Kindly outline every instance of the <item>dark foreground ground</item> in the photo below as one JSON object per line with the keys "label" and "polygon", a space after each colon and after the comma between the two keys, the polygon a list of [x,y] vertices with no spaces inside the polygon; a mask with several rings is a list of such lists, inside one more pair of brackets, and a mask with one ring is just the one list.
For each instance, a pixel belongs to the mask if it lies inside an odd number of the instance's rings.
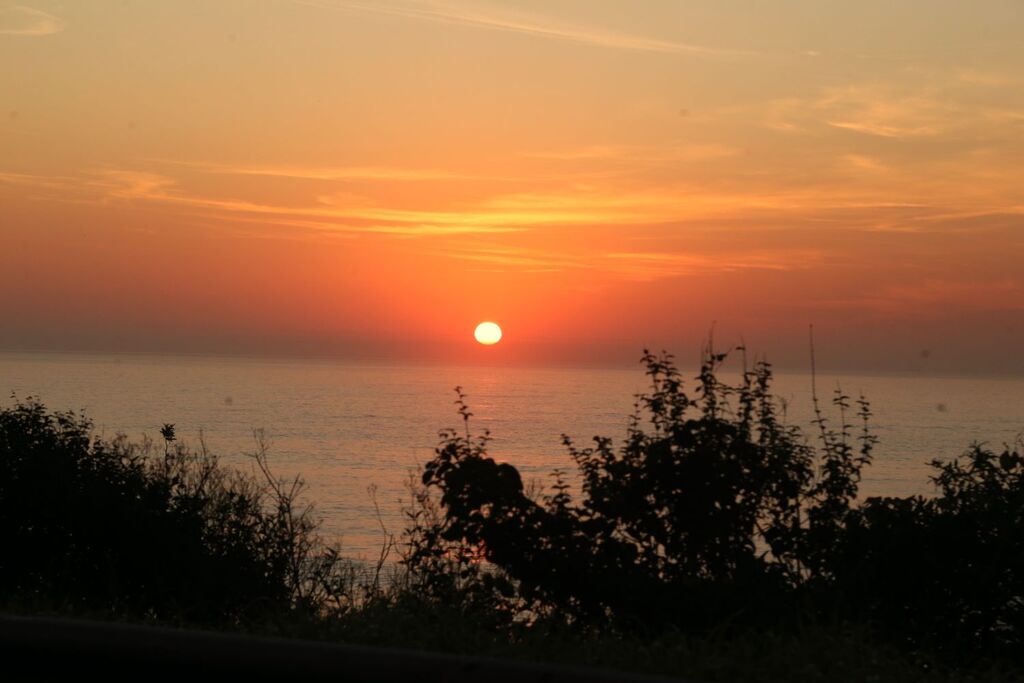
{"label": "dark foreground ground", "polygon": [[166,677],[211,676],[258,678],[305,676],[330,676],[333,680],[374,683],[408,682],[427,683],[485,682],[490,683],[655,683],[681,680],[583,668],[396,649],[368,647],[81,620],[11,616],[0,616],[0,651],[6,676],[16,672],[22,681],[70,674],[114,676],[130,675],[143,680]]}

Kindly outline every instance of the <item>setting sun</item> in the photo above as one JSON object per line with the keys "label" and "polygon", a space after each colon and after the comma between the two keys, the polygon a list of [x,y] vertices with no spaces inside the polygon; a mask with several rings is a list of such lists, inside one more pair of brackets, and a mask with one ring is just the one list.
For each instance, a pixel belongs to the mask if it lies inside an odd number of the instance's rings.
{"label": "setting sun", "polygon": [[475,329],[474,334],[475,340],[484,345],[493,345],[500,341],[502,337],[502,330],[496,323],[490,322],[482,322]]}

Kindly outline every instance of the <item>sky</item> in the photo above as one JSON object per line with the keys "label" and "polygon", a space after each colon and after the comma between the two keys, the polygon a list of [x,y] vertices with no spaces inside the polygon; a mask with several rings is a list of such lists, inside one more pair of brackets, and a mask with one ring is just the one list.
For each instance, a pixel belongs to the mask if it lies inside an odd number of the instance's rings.
{"label": "sky", "polygon": [[[617,365],[636,362],[643,348],[668,349],[690,361],[711,332],[720,346],[740,343],[783,367],[807,367],[809,325],[820,364],[835,370],[1024,374],[1024,10],[1018,0],[701,1],[229,0],[0,0],[0,349],[331,356],[373,360]],[[473,328],[485,319],[503,326],[503,342],[487,349],[473,342]]]}

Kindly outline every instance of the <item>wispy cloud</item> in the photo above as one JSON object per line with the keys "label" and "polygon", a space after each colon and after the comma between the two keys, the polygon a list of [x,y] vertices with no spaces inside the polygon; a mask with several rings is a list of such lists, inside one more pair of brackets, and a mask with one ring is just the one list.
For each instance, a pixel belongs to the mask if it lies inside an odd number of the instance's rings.
{"label": "wispy cloud", "polygon": [[825,256],[821,251],[807,249],[782,249],[724,253],[678,252],[624,252],[608,253],[603,255],[609,269],[629,278],[643,281],[688,275],[705,272],[730,272],[753,269],[786,271],[809,268],[820,264]]}
{"label": "wispy cloud", "polygon": [[740,149],[732,146],[715,143],[701,144],[654,146],[624,145],[594,145],[575,148],[526,152],[523,156],[540,159],[572,161],[616,161],[656,163],[702,161],[732,157],[741,153]]}
{"label": "wispy cloud", "polygon": [[15,185],[60,190],[64,190],[77,185],[81,182],[80,178],[69,176],[47,176],[41,175],[10,172],[0,172],[0,183]]}
{"label": "wispy cloud", "polygon": [[392,209],[351,203],[351,197],[344,204],[326,196],[318,206],[288,206],[234,199],[223,199],[185,193],[179,189],[174,179],[149,172],[110,170],[102,173],[89,184],[100,189],[107,200],[123,200],[165,203],[218,212],[224,220],[238,220],[258,216],[265,222],[283,225],[302,225],[324,231],[378,233],[411,236],[451,234],[507,232],[523,229],[523,226],[498,221],[496,216],[484,216],[455,212],[423,211],[408,209]]}
{"label": "wispy cloud", "polygon": [[430,181],[461,180],[471,178],[467,175],[436,169],[419,169],[365,166],[266,165],[238,165],[203,162],[192,162],[155,159],[156,162],[198,169],[204,172],[229,175],[258,176],[316,180],[366,181]]}
{"label": "wispy cloud", "polygon": [[970,84],[997,88],[1018,85],[1021,83],[1021,77],[1017,75],[996,71],[983,70],[969,67],[962,67],[955,70],[956,78],[961,82]]}
{"label": "wispy cloud", "polygon": [[323,8],[351,10],[406,18],[474,27],[483,29],[516,33],[591,46],[637,51],[714,56],[735,56],[752,54],[744,51],[711,47],[635,35],[598,27],[561,23],[548,16],[515,12],[489,5],[463,2],[443,2],[439,0],[412,0],[404,2],[361,2],[357,0],[293,0],[301,4]]}
{"label": "wispy cloud", "polygon": [[147,172],[112,170],[101,173],[99,179],[86,183],[97,187],[105,189],[107,198],[126,199],[139,199],[170,200],[176,198],[170,191],[177,183],[172,179],[158,174]]}
{"label": "wispy cloud", "polygon": [[498,195],[479,201],[454,203],[441,209],[376,202],[349,194],[327,194],[315,197],[315,203],[285,205],[241,198],[224,198],[188,191],[174,177],[149,171],[108,169],[73,179],[60,179],[13,173],[0,175],[0,182],[32,186],[52,191],[55,199],[70,201],[72,197],[103,202],[120,201],[173,205],[222,214],[226,221],[259,217],[268,223],[293,224],[304,222],[318,229],[408,236],[515,232],[553,226],[663,223],[679,213],[680,199],[672,194],[623,192],[614,196],[593,190],[559,193],[526,193]]}
{"label": "wispy cloud", "polygon": [[514,247],[496,246],[468,246],[464,248],[444,250],[437,253],[454,259],[484,263],[497,268],[510,268],[532,272],[554,272],[587,267],[580,259],[563,254],[553,254],[539,250]]}
{"label": "wispy cloud", "polygon": [[64,27],[64,23],[60,18],[37,9],[21,5],[11,5],[6,7],[0,7],[0,35],[32,36],[45,36],[60,32]]}
{"label": "wispy cloud", "polygon": [[[439,208],[378,201],[345,193],[319,195],[302,204],[284,205],[255,199],[219,197],[186,189],[175,177],[151,171],[108,169],[69,180],[19,174],[0,175],[0,182],[33,186],[51,191],[55,199],[63,201],[92,199],[103,202],[117,201],[171,205],[220,214],[226,220],[248,220],[257,216],[268,223],[291,224],[304,223],[315,229],[410,236],[506,233],[562,226],[650,225],[672,221],[699,207],[695,201],[670,190],[610,193],[601,188],[579,188],[556,192],[500,194],[474,201],[452,202]],[[731,198],[720,198],[714,202],[716,206],[729,202]]]}
{"label": "wispy cloud", "polygon": [[684,251],[584,252],[575,251],[572,255],[533,248],[486,245],[482,246],[466,246],[444,250],[436,253],[455,259],[483,263],[497,270],[512,270],[532,272],[554,272],[570,270],[590,270],[629,280],[645,281],[715,272],[733,272],[752,269],[785,271],[813,268],[824,263],[825,254],[819,250],[803,249],[753,250],[724,253],[696,249]]}
{"label": "wispy cloud", "polygon": [[775,99],[765,108],[765,124],[772,129],[797,133],[826,134],[829,129],[837,129],[880,138],[945,142],[954,137],[988,137],[1001,134],[1019,135],[1018,125],[1024,121],[1024,111],[1012,106],[1013,99],[1005,99],[1002,106],[992,105],[989,91],[996,88],[1006,89],[1012,83],[997,74],[958,70],[928,76],[923,83],[856,83],[825,88],[810,96]]}
{"label": "wispy cloud", "polygon": [[934,88],[907,89],[873,84],[827,88],[816,98],[778,100],[770,105],[768,126],[779,130],[804,131],[821,125],[879,137],[896,138],[935,137],[959,126],[963,119],[963,110],[954,102],[942,97]]}
{"label": "wispy cloud", "polygon": [[[72,177],[0,172],[0,184],[34,189],[32,197],[52,201],[103,204],[118,203],[201,217],[208,223],[219,221],[228,229],[238,225],[292,228],[295,233],[334,235],[382,234],[399,237],[482,236],[510,233],[565,234],[567,230],[611,232],[643,230],[646,234],[671,235],[683,230],[735,229],[744,226],[766,231],[824,228],[865,232],[946,233],[1019,222],[1020,201],[981,181],[962,188],[962,171],[953,184],[914,186],[908,176],[898,173],[873,156],[849,154],[832,157],[838,179],[803,188],[776,187],[762,179],[739,187],[698,184],[645,185],[641,190],[628,183],[568,184],[517,192],[467,193],[375,193],[371,196],[342,192],[288,196],[288,200],[269,200],[261,189],[236,185],[229,196],[211,189],[202,176],[171,174],[138,169],[105,169]],[[608,255],[609,264],[630,261],[630,270],[642,277],[699,267],[689,253],[671,257],[621,250],[630,257]],[[739,268],[769,268],[784,261],[748,252],[743,259],[723,258],[717,263]],[[463,255],[468,260],[511,260],[535,255],[475,251]],[[896,182],[908,185],[898,201],[884,201],[886,188]],[[537,267],[569,267],[562,257],[559,264],[531,264]],[[302,178],[313,174],[307,168],[295,173]]]}

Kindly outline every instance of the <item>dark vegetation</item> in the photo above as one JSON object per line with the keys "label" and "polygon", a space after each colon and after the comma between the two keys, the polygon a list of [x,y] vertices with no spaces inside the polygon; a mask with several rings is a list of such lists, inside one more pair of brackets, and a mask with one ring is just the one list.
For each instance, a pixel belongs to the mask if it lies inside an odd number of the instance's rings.
{"label": "dark vegetation", "polygon": [[162,449],[151,442],[132,444],[122,436],[110,441],[92,437],[90,421],[70,413],[48,413],[40,402],[30,399],[0,413],[0,601],[16,609],[65,612],[211,626],[238,626],[275,618],[286,613],[319,613],[346,596],[341,589],[351,565],[318,540],[309,508],[296,508],[300,481],[287,485],[270,476],[264,449],[252,454],[260,477],[248,476],[223,467],[204,449],[194,452],[177,443],[172,425],[164,425]]}
{"label": "dark vegetation", "polygon": [[712,680],[971,680],[1016,678],[1024,664],[1024,460],[1019,447],[994,451],[976,443],[959,459],[932,462],[935,497],[857,499],[858,484],[875,446],[868,403],[835,393],[831,423],[818,405],[811,436],[786,423],[784,408],[771,393],[771,367],[763,361],[745,369],[736,385],[719,380],[726,355],[710,352],[690,389],[668,355],[643,357],[652,389],[640,397],[622,442],[599,436],[586,448],[564,440],[579,471],[575,478],[556,470],[548,494],[532,492],[515,468],[487,457],[489,435],[473,436],[469,408],[460,390],[457,402],[464,429],[443,431],[434,457],[413,480],[398,575],[381,581],[387,546],[375,571],[365,574],[318,538],[310,509],[299,504],[300,482],[281,483],[269,472],[265,449],[256,449],[254,476],[225,469],[202,448],[197,454],[179,444],[168,424],[161,445],[94,438],[89,422],[72,414],[50,412],[30,399],[0,413],[0,600],[9,610],[79,614],[432,649],[579,662],[665,672]]}

